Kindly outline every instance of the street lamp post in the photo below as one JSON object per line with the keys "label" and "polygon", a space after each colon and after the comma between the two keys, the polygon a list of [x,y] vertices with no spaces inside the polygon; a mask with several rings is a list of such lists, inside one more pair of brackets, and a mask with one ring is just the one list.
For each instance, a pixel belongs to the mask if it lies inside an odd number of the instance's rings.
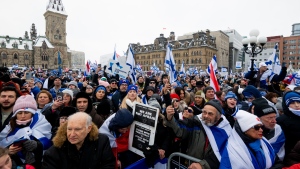
{"label": "street lamp post", "polygon": [[263,51],[263,47],[266,43],[267,42],[267,38],[265,37],[261,37],[257,38],[258,34],[259,36],[259,31],[255,29],[253,30],[251,30],[249,34],[250,36],[250,38],[244,38],[242,41],[244,48],[243,48],[245,53],[249,54],[252,58],[251,59],[251,66],[250,70],[253,71],[254,69],[254,61],[256,56]]}

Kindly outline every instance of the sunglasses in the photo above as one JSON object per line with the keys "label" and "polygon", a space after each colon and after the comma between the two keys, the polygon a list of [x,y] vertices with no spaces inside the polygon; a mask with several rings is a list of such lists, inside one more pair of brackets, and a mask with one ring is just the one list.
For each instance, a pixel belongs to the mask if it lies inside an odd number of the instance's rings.
{"label": "sunglasses", "polygon": [[150,84],[155,84],[155,82],[150,82]]}
{"label": "sunglasses", "polygon": [[254,128],[257,132],[259,129],[263,129],[263,125],[256,125],[251,128]]}
{"label": "sunglasses", "polygon": [[188,108],[189,107],[186,107],[183,109],[188,111],[188,113],[193,113],[193,110]]}
{"label": "sunglasses", "polygon": [[112,83],[110,84],[117,84],[114,82]]}

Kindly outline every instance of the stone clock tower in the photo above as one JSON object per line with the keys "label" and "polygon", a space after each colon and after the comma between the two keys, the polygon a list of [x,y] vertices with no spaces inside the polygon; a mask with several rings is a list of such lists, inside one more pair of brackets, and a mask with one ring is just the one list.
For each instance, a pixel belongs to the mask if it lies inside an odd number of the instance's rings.
{"label": "stone clock tower", "polygon": [[[62,61],[62,67],[65,68],[69,68],[70,66],[70,54],[68,54],[67,49],[66,37],[67,35],[66,30],[66,26],[67,14],[61,0],[49,0],[49,4],[48,4],[46,12],[44,14],[45,19],[46,23],[46,30],[45,34],[47,38],[54,47],[55,48],[53,52],[53,57],[50,56],[50,62],[51,60],[55,61],[51,63],[57,63],[57,55],[59,50]],[[54,65],[50,67],[56,68],[59,65]]]}

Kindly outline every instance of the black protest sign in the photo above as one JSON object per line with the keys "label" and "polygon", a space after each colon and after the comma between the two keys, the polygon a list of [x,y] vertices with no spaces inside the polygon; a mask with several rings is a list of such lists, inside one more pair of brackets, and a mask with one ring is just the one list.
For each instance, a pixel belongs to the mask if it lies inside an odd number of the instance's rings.
{"label": "black protest sign", "polygon": [[157,109],[152,108],[150,107],[146,107],[142,105],[138,104],[136,104],[135,109],[135,113],[134,120],[141,123],[151,126],[151,127],[155,127],[156,121]]}
{"label": "black protest sign", "polygon": [[136,124],[135,127],[133,137],[132,147],[133,147],[142,151],[143,151],[144,147],[148,145],[149,143],[151,131],[152,130],[148,129]]}

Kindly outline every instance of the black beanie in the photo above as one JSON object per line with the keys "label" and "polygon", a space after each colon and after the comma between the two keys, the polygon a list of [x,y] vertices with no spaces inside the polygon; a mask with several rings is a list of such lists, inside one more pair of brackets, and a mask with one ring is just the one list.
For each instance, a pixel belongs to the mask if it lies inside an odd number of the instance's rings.
{"label": "black beanie", "polygon": [[80,92],[76,95],[75,99],[73,99],[72,103],[73,101],[73,107],[77,107],[77,99],[80,98],[86,98],[88,101],[88,106],[86,110],[85,111],[86,113],[90,113],[92,109],[93,105],[92,107],[92,101],[88,94],[84,92]]}
{"label": "black beanie", "polygon": [[220,101],[215,99],[213,99],[211,100],[207,102],[206,102],[204,106],[206,105],[210,105],[214,107],[218,110],[218,112],[222,114],[222,107]]}
{"label": "black beanie", "polygon": [[147,93],[149,90],[153,90],[151,91],[155,92],[155,88],[151,86],[147,86],[146,91]]}
{"label": "black beanie", "polygon": [[107,99],[103,99],[97,106],[97,114],[102,115],[109,115],[110,113],[110,104],[108,100]]}
{"label": "black beanie", "polygon": [[73,107],[65,107],[60,111],[59,116],[59,117],[66,116],[68,117],[73,114],[76,113],[76,109]]}
{"label": "black beanie", "polygon": [[257,106],[268,104],[267,100],[263,98],[256,98],[256,99],[252,101],[252,105]]}
{"label": "black beanie", "polygon": [[256,106],[254,106],[254,114],[259,117],[273,113],[276,114],[276,112],[274,108],[268,104],[261,104]]}
{"label": "black beanie", "polygon": [[131,112],[129,110],[125,109],[120,109],[115,113],[115,117],[112,118],[109,125],[109,129],[113,131],[117,131],[119,129],[127,127],[132,124],[133,120],[133,116]]}

